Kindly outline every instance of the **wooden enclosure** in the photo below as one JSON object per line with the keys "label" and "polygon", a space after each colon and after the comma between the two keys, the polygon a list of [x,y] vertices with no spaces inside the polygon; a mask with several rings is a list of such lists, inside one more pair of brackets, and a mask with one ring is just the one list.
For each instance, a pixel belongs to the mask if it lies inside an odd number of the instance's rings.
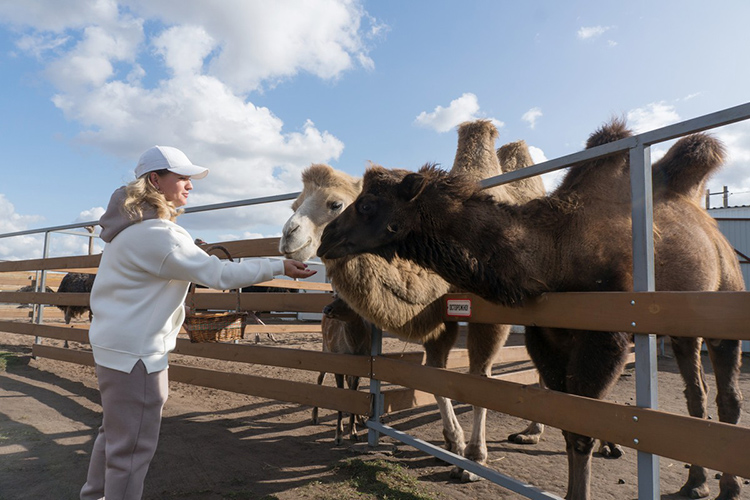
{"label": "wooden enclosure", "polygon": [[[454,350],[446,370],[425,367],[423,352],[409,352],[371,357],[344,355],[241,343],[196,344],[180,337],[175,354],[306,370],[357,375],[395,384],[384,391],[384,413],[434,403],[433,393],[560,428],[605,439],[639,450],[740,475],[750,478],[750,429],[678,415],[558,393],[536,387],[537,371],[527,369],[490,379],[453,371],[469,365],[466,350]],[[445,300],[470,303],[469,316],[445,316],[446,321],[518,324],[715,338],[749,339],[750,335],[747,312],[750,308],[750,293],[641,292],[640,293],[549,293],[521,308],[502,308],[470,294],[449,294]],[[17,304],[88,305],[88,294],[60,294],[10,291],[29,284],[39,270],[47,270],[47,285],[54,289],[64,270],[96,271],[99,255],[6,262],[0,263],[0,314],[0,331],[37,337],[87,343],[86,328],[55,325],[57,307],[44,307],[43,322],[32,321],[26,309],[18,309]],[[348,390],[239,373],[223,372],[171,363],[170,380],[283,401],[367,415],[372,415],[372,400],[369,392]],[[265,285],[304,288],[314,293],[279,294],[242,293],[242,309],[293,312],[319,312],[331,301],[330,285],[276,280]],[[278,238],[223,242],[234,257],[277,256]],[[90,350],[49,346],[43,340],[33,345],[33,355],[86,365],[94,365]],[[200,289],[195,297],[197,308],[227,310],[235,308],[235,295]],[[272,325],[248,325],[247,333],[271,333],[318,332],[320,323],[291,323]],[[496,362],[503,363],[529,359],[523,347],[505,347]],[[20,316],[12,311],[26,311]]]}

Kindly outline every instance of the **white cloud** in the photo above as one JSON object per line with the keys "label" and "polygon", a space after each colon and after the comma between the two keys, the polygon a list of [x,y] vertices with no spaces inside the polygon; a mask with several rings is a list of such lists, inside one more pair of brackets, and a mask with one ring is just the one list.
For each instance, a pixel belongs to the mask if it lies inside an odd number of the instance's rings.
{"label": "white cloud", "polygon": [[[476,95],[469,93],[464,93],[462,96],[452,101],[448,107],[437,106],[433,112],[429,113],[423,111],[415,118],[415,124],[422,127],[434,129],[438,132],[446,132],[452,129],[464,121],[469,121],[478,119],[483,117]],[[491,119],[492,123],[498,128],[504,126],[504,123],[495,119]]]}
{"label": "white cloud", "polygon": [[528,123],[530,128],[533,129],[535,128],[537,119],[544,115],[539,107],[532,108],[522,115],[522,120]]}
{"label": "white cloud", "polygon": [[[29,235],[6,238],[0,238],[0,260],[15,260],[23,258],[28,258],[41,257],[43,249],[42,240],[42,236]],[[43,217],[35,215],[23,215],[17,213],[13,204],[6,198],[4,194],[0,193],[0,234],[11,233],[27,230],[31,224],[37,223],[42,221]]]}
{"label": "white cloud", "polygon": [[577,32],[577,37],[582,40],[587,40],[594,39],[599,37],[606,32],[612,28],[608,26],[593,26],[591,27],[581,27]]}
{"label": "white cloud", "polygon": [[629,125],[636,134],[656,129],[679,121],[680,117],[674,106],[661,102],[651,103],[641,108],[637,108],[627,112],[627,120]]}
{"label": "white cloud", "polygon": [[[215,3],[193,1],[175,2],[164,0],[76,0],[62,3],[51,0],[0,3],[0,23],[12,24],[20,34],[17,50],[41,60],[46,67],[45,73],[57,90],[51,101],[71,120],[82,126],[76,140],[123,158],[136,159],[142,151],[156,143],[180,147],[194,162],[211,167],[211,175],[196,184],[191,206],[293,192],[301,188],[300,171],[314,162],[328,162],[340,156],[345,145],[330,132],[318,129],[312,120],[286,125],[269,108],[255,105],[250,95],[304,72],[332,81],[353,68],[374,69],[374,63],[368,54],[370,43],[383,37],[388,28],[365,12],[359,0],[282,0],[270,3],[231,0]],[[273,205],[190,216],[185,223],[213,229],[220,218],[225,226],[246,230],[255,224],[282,224],[290,212]]]}

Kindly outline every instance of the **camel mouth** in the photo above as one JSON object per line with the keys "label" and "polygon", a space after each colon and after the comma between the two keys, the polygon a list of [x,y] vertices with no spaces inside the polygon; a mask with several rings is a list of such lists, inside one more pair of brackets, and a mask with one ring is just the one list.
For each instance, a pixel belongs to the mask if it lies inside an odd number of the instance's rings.
{"label": "camel mouth", "polygon": [[290,249],[285,246],[282,252],[286,258],[294,258],[293,256],[298,254],[302,252],[302,251],[310,246],[312,242],[312,238],[308,237],[306,241],[305,241],[300,245],[293,249]]}
{"label": "camel mouth", "polygon": [[317,251],[317,256],[326,259],[334,259],[342,257],[348,254],[348,250],[351,245],[348,244],[343,240],[332,242],[329,240],[323,239]]}

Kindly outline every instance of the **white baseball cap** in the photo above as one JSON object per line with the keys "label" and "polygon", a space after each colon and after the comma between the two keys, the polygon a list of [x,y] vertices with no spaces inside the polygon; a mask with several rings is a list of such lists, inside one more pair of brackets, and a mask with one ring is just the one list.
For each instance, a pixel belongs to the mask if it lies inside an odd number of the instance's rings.
{"label": "white baseball cap", "polygon": [[199,179],[205,177],[208,173],[210,169],[200,166],[194,165],[181,150],[173,147],[157,145],[145,151],[141,156],[135,169],[135,175],[137,179],[145,174],[154,171],[166,169],[179,175],[190,176],[195,179]]}

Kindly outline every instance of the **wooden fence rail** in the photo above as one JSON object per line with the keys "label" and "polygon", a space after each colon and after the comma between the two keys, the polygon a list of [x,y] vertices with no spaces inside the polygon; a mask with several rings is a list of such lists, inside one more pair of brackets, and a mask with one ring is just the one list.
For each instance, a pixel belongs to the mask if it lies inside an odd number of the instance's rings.
{"label": "wooden fence rail", "polygon": [[[302,369],[356,374],[407,388],[383,392],[387,412],[424,403],[436,394],[610,441],[643,451],[716,469],[750,478],[750,429],[668,413],[565,394],[526,385],[536,381],[535,371],[523,370],[503,376],[503,381],[418,365],[425,359],[421,353],[364,357],[239,344],[194,344],[179,338],[175,354]],[[604,331],[617,331],[711,338],[750,339],[747,320],[750,307],[750,292],[608,292],[604,293],[551,293],[527,302],[522,309],[499,307],[470,294],[448,294],[444,300],[470,303],[470,316],[444,315],[447,321],[533,325]],[[370,415],[370,397],[367,393],[235,373],[213,371],[173,363],[169,371],[172,380],[275,399]],[[250,310],[318,312],[332,299],[328,288],[321,285],[314,293],[294,294],[242,293],[242,309]],[[0,263],[0,273],[38,270],[96,268],[99,255]],[[0,331],[87,343],[87,330],[0,320]],[[88,294],[65,294],[0,292],[0,302],[63,305],[88,305]],[[277,254],[278,238],[223,243],[235,258]],[[34,344],[34,355],[83,364],[94,363],[89,351]],[[196,294],[196,307],[203,309],[234,309],[234,295],[206,291]],[[504,349],[506,359],[527,359],[526,354]],[[454,366],[466,363],[465,350],[452,355]]]}

